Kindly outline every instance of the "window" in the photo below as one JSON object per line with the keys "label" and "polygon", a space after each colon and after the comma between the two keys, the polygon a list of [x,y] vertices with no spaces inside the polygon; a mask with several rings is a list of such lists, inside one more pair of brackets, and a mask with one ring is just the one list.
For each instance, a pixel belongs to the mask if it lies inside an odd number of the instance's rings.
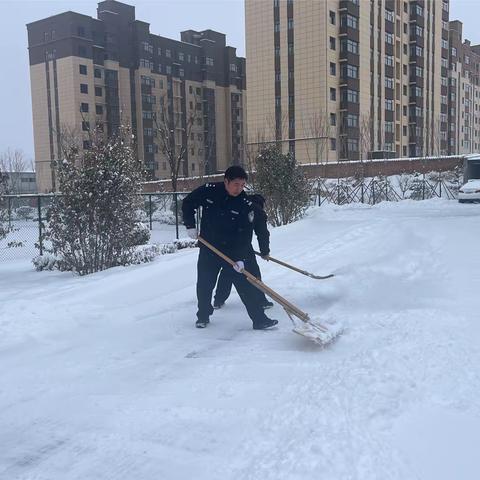
{"label": "window", "polygon": [[101,97],[102,95],[102,87],[96,86],[95,87],[95,96]]}
{"label": "window", "polygon": [[385,65],[393,67],[394,65],[394,57],[390,55],[385,55]]}
{"label": "window", "polygon": [[385,20],[390,22],[394,23],[394,18],[395,16],[393,11],[386,9],[385,10]]}
{"label": "window", "polygon": [[289,43],[288,46],[288,53],[289,55],[293,55],[294,53],[294,45],[293,43]]}
{"label": "window", "polygon": [[86,84],[80,84],[80,92],[86,94],[88,94],[88,85]]}
{"label": "window", "polygon": [[166,68],[166,72],[169,76],[171,74],[172,70],[171,66],[169,65],[167,65]]}
{"label": "window", "polygon": [[342,27],[348,27],[354,29],[358,29],[358,18],[349,14],[345,14],[341,16],[341,19],[340,23]]}
{"label": "window", "polygon": [[331,50],[336,50],[336,38],[334,37],[329,37],[330,47]]}
{"label": "window", "polygon": [[335,11],[331,11],[330,9],[329,14],[330,24],[335,25],[336,23],[336,15]]}
{"label": "window", "polygon": [[84,140],[83,143],[83,149],[86,150],[90,149],[90,142],[88,140]]}
{"label": "window", "polygon": [[102,78],[102,73],[100,69],[99,68],[95,68],[94,71],[94,77],[97,78]]}
{"label": "window", "polygon": [[336,126],[336,114],[334,113],[330,113],[330,125],[332,126]]}
{"label": "window", "polygon": [[209,66],[213,66],[214,64],[214,59],[211,57],[206,57],[205,62],[206,65]]}
{"label": "window", "polygon": [[454,47],[452,47],[451,50],[451,54],[452,56],[456,56],[457,54],[457,49]]}
{"label": "window", "polygon": [[102,115],[103,113],[103,106],[101,105],[96,105],[96,114],[98,115]]}
{"label": "window", "polygon": [[184,77],[185,73],[184,75],[184,69],[180,68],[179,71],[179,75],[180,77]]}
{"label": "window", "polygon": [[184,60],[184,54],[183,52],[179,52],[178,55],[178,60],[183,62]]}
{"label": "window", "polygon": [[394,35],[391,33],[385,32],[385,41],[387,44],[394,45]]}
{"label": "window", "polygon": [[330,100],[335,101],[336,101],[336,89],[334,88],[330,88]]}
{"label": "window", "polygon": [[237,72],[237,65],[235,64],[230,64],[230,72]]}
{"label": "window", "polygon": [[77,28],[77,32],[78,36],[83,37],[85,37],[85,28],[82,26],[78,26]]}
{"label": "window", "polygon": [[294,22],[293,18],[289,18],[288,21],[287,28],[289,29],[293,29],[294,27]]}
{"label": "window", "polygon": [[347,141],[347,148],[349,152],[358,152],[358,139],[352,138],[348,138]]}
{"label": "window", "polygon": [[448,51],[448,41],[447,41],[444,39],[443,38],[441,44],[443,49],[447,49]]}
{"label": "window", "polygon": [[346,101],[353,103],[358,103],[358,92],[354,90],[348,89],[343,91],[343,100]]}
{"label": "window", "polygon": [[343,53],[348,52],[354,54],[358,54],[358,42],[348,39],[342,39],[341,42],[341,50]]}
{"label": "window", "polygon": [[80,110],[80,111],[85,113],[89,112],[89,104],[87,103],[81,103]]}
{"label": "window", "polygon": [[87,66],[85,65],[81,65],[80,63],[79,68],[79,73],[83,75],[87,75]]}
{"label": "window", "polygon": [[384,123],[385,132],[388,133],[394,133],[394,123],[390,121],[388,121]]}
{"label": "window", "polygon": [[394,111],[394,101],[390,99],[385,99],[385,110],[390,111]]}
{"label": "window", "polygon": [[469,56],[465,55],[464,60],[466,65],[470,64],[470,60]]}
{"label": "window", "polygon": [[336,138],[330,138],[330,150],[335,151],[336,149]]}
{"label": "window", "polygon": [[274,53],[276,57],[277,56],[280,56],[280,48],[281,47],[277,46],[276,45]]}
{"label": "window", "polygon": [[274,25],[274,32],[280,32],[280,22],[275,22]]}
{"label": "window", "polygon": [[82,130],[84,131],[88,131],[90,129],[90,125],[88,121],[82,121]]}
{"label": "window", "polygon": [[385,77],[385,87],[390,89],[394,89],[394,83],[395,83],[393,78],[391,77]]}
{"label": "window", "polygon": [[162,50],[160,46],[159,48],[158,46],[157,51],[158,56],[161,56],[162,54]]}
{"label": "window", "polygon": [[331,75],[335,76],[336,74],[336,64],[332,62],[330,62],[330,75]]}
{"label": "window", "polygon": [[344,77],[354,78],[354,79],[358,78],[358,67],[348,64],[343,64],[341,68],[342,68],[342,77],[346,78]]}
{"label": "window", "polygon": [[358,115],[352,114],[348,114],[346,117],[346,126],[349,127],[358,127]]}
{"label": "window", "polygon": [[170,49],[166,49],[165,52],[166,57],[171,58],[171,51]]}

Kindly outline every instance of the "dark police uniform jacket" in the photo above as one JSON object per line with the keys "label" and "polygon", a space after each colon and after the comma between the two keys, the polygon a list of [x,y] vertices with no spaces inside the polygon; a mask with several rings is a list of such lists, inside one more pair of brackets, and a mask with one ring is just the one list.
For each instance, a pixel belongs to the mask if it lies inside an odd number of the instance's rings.
{"label": "dark police uniform jacket", "polygon": [[[195,228],[195,214],[198,208],[202,206],[202,213],[200,235],[234,261],[243,260],[251,253],[252,249],[251,245],[253,229],[258,226],[259,233],[255,232],[263,238],[259,242],[263,255],[268,247],[268,238],[264,236],[269,234],[265,224],[263,229],[260,221],[262,220],[261,213],[266,214],[248,198],[244,191],[236,197],[230,196],[225,188],[224,182],[206,183],[193,191],[183,200],[182,209],[185,228]],[[206,248],[201,243],[199,248]],[[266,216],[262,218],[266,220]]]}

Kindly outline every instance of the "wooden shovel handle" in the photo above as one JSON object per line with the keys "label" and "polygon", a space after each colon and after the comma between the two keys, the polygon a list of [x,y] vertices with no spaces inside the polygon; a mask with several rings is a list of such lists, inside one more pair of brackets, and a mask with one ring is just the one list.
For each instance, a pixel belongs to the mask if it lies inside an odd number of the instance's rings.
{"label": "wooden shovel handle", "polygon": [[[241,273],[245,275],[249,282],[268,295],[286,309],[303,321],[306,322],[310,321],[308,314],[302,311],[297,307],[289,302],[284,298],[266,285],[245,269],[243,269]],[[215,253],[233,267],[236,263],[223,253],[200,236],[198,236],[198,241]]]}

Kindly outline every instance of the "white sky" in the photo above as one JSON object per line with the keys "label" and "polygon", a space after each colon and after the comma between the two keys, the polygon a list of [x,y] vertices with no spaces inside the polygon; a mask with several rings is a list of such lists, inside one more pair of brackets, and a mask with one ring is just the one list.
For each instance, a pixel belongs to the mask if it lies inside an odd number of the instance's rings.
{"label": "white sky", "polygon": [[[0,0],[0,58],[2,73],[0,80],[0,104],[4,110],[0,120],[0,153],[9,147],[22,149],[28,157],[33,158],[33,140],[29,70],[26,24],[30,22],[69,10],[95,17],[97,4],[96,0]],[[200,30],[209,28],[227,34],[227,44],[237,48],[237,54],[244,56],[244,9],[243,0],[132,0],[124,2],[136,6],[136,17],[141,20],[150,22],[150,32],[179,40],[181,30],[193,29]],[[480,33],[477,28],[477,20],[480,16],[480,2],[476,0],[450,0],[450,19],[458,19],[464,23],[464,37],[470,39],[473,44],[480,43]]]}

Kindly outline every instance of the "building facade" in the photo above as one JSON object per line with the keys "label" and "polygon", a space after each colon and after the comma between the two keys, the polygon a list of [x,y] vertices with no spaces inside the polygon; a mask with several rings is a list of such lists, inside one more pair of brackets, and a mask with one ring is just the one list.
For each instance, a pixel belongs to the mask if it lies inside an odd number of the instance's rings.
{"label": "building facade", "polygon": [[[30,65],[36,167],[39,193],[57,189],[54,164],[62,158],[61,145],[66,131],[82,139],[80,148],[89,149],[88,133],[94,126],[112,135],[122,125],[130,125],[136,135],[139,157],[144,161],[149,179],[168,178],[171,170],[169,158],[174,158],[184,148],[179,176],[200,175],[221,171],[231,164],[242,164],[245,123],[245,59],[236,56],[236,49],[226,45],[225,35],[211,30],[181,32],[181,42],[150,33],[149,23],[135,19],[135,7],[113,0],[98,3],[97,19],[70,11],[27,24]],[[174,131],[172,139],[161,133]]]}
{"label": "building facade", "polygon": [[264,0],[246,0],[246,46],[248,93],[247,101],[248,127],[247,138],[248,148],[267,142],[281,142],[284,151],[292,150],[300,163],[365,159],[377,156],[414,156],[447,154],[448,149],[449,5],[448,0]]}
{"label": "building facade", "polygon": [[480,45],[472,46],[469,40],[463,40],[462,33],[462,23],[458,21],[450,21],[450,66],[449,77],[448,116],[449,125],[448,136],[449,151],[455,154],[464,154],[478,152],[480,148],[480,89],[479,85],[480,67]]}

